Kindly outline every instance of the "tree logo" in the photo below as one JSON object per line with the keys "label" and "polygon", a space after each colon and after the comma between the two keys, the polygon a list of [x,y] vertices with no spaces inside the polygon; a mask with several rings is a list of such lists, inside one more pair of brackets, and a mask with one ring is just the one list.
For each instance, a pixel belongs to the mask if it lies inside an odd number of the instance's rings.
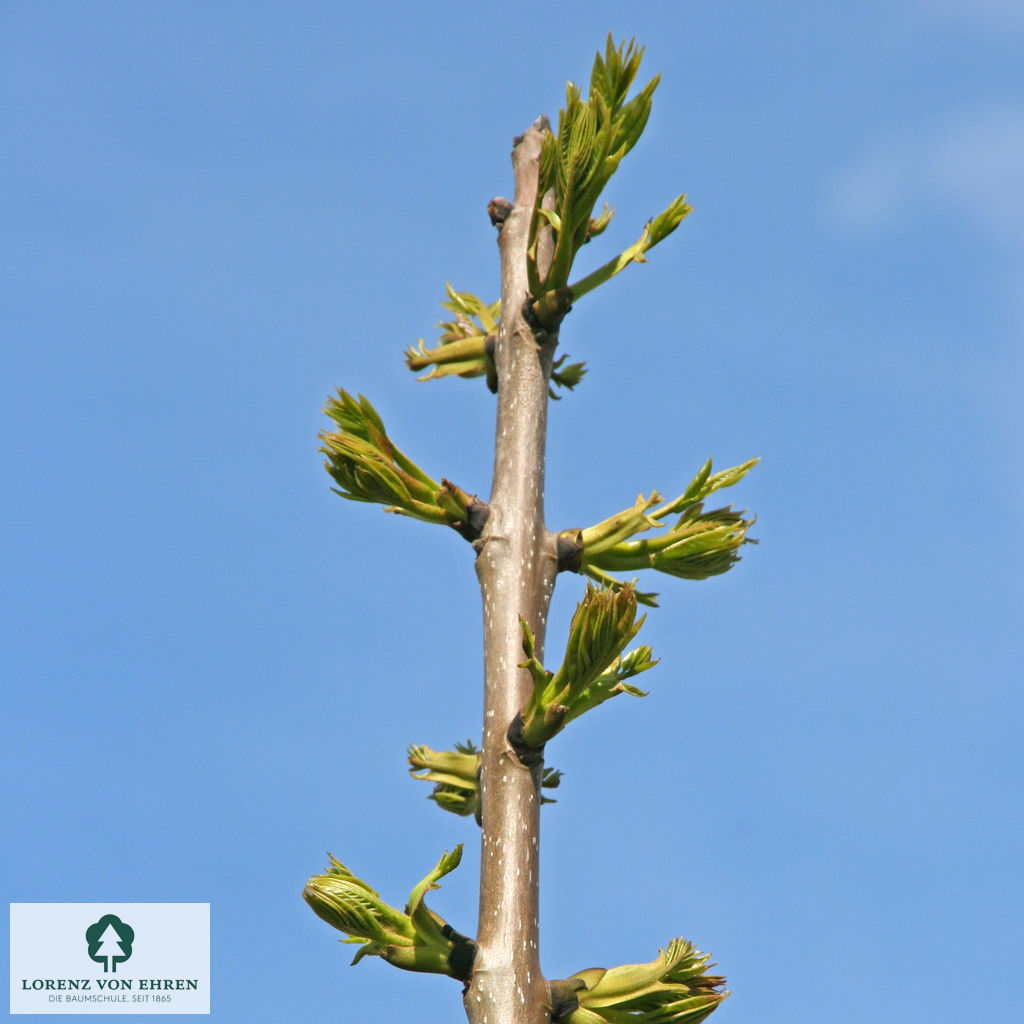
{"label": "tree logo", "polygon": [[127,961],[132,956],[132,945],[135,935],[134,930],[113,914],[107,914],[86,929],[85,935],[88,945],[88,954],[91,959],[104,965],[104,972],[116,972],[117,964]]}

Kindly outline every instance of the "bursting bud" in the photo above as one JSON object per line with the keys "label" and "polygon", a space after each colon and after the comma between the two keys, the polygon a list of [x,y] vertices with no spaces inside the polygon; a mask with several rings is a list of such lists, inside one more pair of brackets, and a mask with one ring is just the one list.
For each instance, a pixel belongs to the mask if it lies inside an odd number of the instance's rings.
{"label": "bursting bud", "polygon": [[391,443],[379,414],[363,395],[355,398],[340,388],[336,398],[329,399],[324,411],[337,424],[338,430],[321,432],[322,452],[326,457],[325,468],[337,484],[336,493],[349,500],[384,504],[386,510],[429,522],[448,525],[472,542],[480,536],[490,511],[486,504],[445,479],[437,483]]}
{"label": "bursting bud", "polygon": [[475,945],[472,940],[456,932],[423,903],[426,891],[438,888],[437,881],[458,866],[462,852],[461,843],[450,854],[446,851],[436,867],[414,888],[404,911],[400,911],[384,902],[373,889],[332,856],[326,873],[309,878],[303,893],[304,898],[318,916],[332,926],[350,936],[344,942],[361,944],[352,962],[356,963],[365,955],[377,955],[393,965],[410,971],[444,974],[465,982],[471,974]]}
{"label": "bursting bud", "polygon": [[586,593],[573,616],[563,664],[556,673],[547,672],[534,655],[534,636],[526,622],[522,619],[523,645],[528,660],[521,665],[530,671],[534,686],[529,700],[509,729],[509,741],[515,748],[528,751],[540,749],[569,722],[619,693],[646,696],[644,692],[624,681],[654,666],[650,647],[643,646],[623,655],[624,649],[640,629],[644,619],[636,620],[637,601],[633,586],[628,584],[618,589],[607,587],[599,589],[588,584]]}
{"label": "bursting bud", "polygon": [[[478,825],[480,821],[480,790],[479,779],[481,753],[470,740],[466,744],[456,743],[454,751],[435,751],[423,745],[411,745],[408,750],[409,771],[413,778],[433,782],[435,787],[429,798],[444,810],[462,816],[474,815]],[[554,768],[544,768],[542,776],[541,789],[553,789],[559,786],[562,773]],[[541,803],[553,803],[557,801],[542,795]]]}
{"label": "bursting bud", "polygon": [[[564,531],[559,535],[560,567],[583,573],[604,585],[619,588],[625,585],[615,574],[652,568],[676,577],[697,580],[724,573],[740,559],[738,548],[747,543],[757,543],[746,534],[753,523],[730,506],[706,511],[703,500],[717,490],[737,483],[760,460],[754,459],[732,468],[712,475],[710,458],[681,496],[666,503],[656,490],[647,498],[640,495],[633,506],[591,527]],[[656,606],[656,594],[638,593],[636,599],[642,604]],[[665,530],[654,537],[638,540],[632,537],[653,528]],[[677,515],[678,519],[666,527],[665,519]]]}
{"label": "bursting bud", "polygon": [[415,372],[433,367],[421,380],[434,379],[447,376],[476,377],[483,375],[487,367],[485,350],[487,339],[497,334],[500,301],[488,305],[472,293],[455,291],[450,283],[446,283],[447,298],[440,305],[454,315],[454,319],[441,321],[438,325],[442,330],[436,347],[428,349],[421,338],[416,347],[410,346],[405,352],[407,366]]}
{"label": "bursting bud", "polygon": [[640,1024],[699,1024],[728,996],[723,977],[706,974],[709,957],[681,938],[676,938],[652,963],[620,966],[608,970],[597,968],[579,972],[568,979],[550,983],[554,1011],[551,1024],[617,1024],[626,1020]]}
{"label": "bursting bud", "polygon": [[[428,348],[420,338],[415,346],[409,346],[405,353],[406,366],[415,372],[429,370],[418,379],[425,381],[450,376],[469,378],[486,376],[489,389],[495,394],[498,388],[494,351],[500,327],[500,299],[488,305],[471,292],[455,292],[450,283],[446,283],[447,298],[440,305],[454,315],[453,319],[440,321],[437,325],[442,330],[435,347]],[[580,381],[585,371],[583,363],[564,365],[566,357],[562,356],[555,364],[551,378],[551,385],[572,391]],[[559,397],[552,387],[549,392],[554,399]],[[602,225],[611,217],[601,217]]]}

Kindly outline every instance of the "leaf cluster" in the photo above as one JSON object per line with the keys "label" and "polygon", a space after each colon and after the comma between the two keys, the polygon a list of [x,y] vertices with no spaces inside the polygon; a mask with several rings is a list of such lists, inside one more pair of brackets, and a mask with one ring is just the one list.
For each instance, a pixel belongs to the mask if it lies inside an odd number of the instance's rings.
{"label": "leaf cluster", "polygon": [[410,346],[406,351],[406,364],[412,371],[419,371],[432,366],[433,370],[418,379],[427,380],[456,375],[467,378],[482,376],[487,372],[487,339],[497,336],[500,300],[488,305],[470,292],[457,292],[446,282],[447,299],[442,301],[441,306],[455,315],[452,320],[443,320],[436,325],[442,329],[436,348],[426,349],[423,339],[419,339],[416,347]]}
{"label": "leaf cluster", "polygon": [[700,1024],[728,995],[723,977],[706,974],[709,957],[681,938],[676,938],[651,963],[621,966],[609,969],[595,968],[578,972],[564,982],[552,982],[552,991],[562,993],[559,1003],[566,1008],[552,1017],[553,1024]]}
{"label": "leaf cluster", "polygon": [[534,635],[525,620],[520,620],[527,660],[521,665],[531,671],[533,690],[510,733],[510,740],[518,749],[539,750],[570,721],[621,692],[643,697],[647,694],[624,681],[656,665],[646,644],[623,655],[625,648],[642,626],[643,618],[637,621],[637,599],[632,586],[596,588],[588,583],[586,594],[577,607],[572,619],[563,663],[556,673],[549,672],[535,657]]}
{"label": "leaf cluster", "polygon": [[[427,348],[423,339],[419,339],[417,345],[408,347],[405,354],[407,367],[415,372],[433,367],[419,379],[424,381],[449,376],[468,378],[486,376],[491,390],[497,391],[497,376],[493,350],[499,328],[501,299],[488,305],[471,292],[457,292],[446,282],[447,299],[440,304],[454,314],[454,319],[441,321],[438,325],[442,330],[435,347]],[[572,391],[586,371],[583,363],[566,364],[567,356],[563,355],[555,361],[551,376],[551,384]],[[548,393],[557,400],[560,396],[551,388]]]}
{"label": "leaf cluster", "polygon": [[[723,573],[739,560],[738,550],[744,543],[757,543],[746,534],[755,521],[745,519],[730,506],[705,511],[704,500],[718,489],[734,485],[760,460],[756,458],[713,475],[710,458],[680,496],[666,503],[656,490],[648,497],[639,495],[634,505],[595,525],[582,530],[562,531],[563,546],[568,552],[564,567],[583,573],[604,585],[622,587],[624,583],[612,574],[651,568],[679,578],[699,580]],[[676,514],[679,518],[655,538],[632,540],[635,535],[654,528],[664,528],[666,519]],[[656,594],[637,593],[640,604],[656,605]]]}
{"label": "leaf cluster", "polygon": [[400,911],[384,902],[377,892],[331,855],[326,873],[309,878],[303,893],[304,898],[318,916],[333,927],[346,933],[350,938],[341,941],[359,944],[353,964],[367,955],[378,955],[395,966],[412,971],[443,974],[463,980],[469,978],[474,950],[473,941],[456,932],[424,904],[424,896],[430,890],[439,888],[437,881],[458,866],[462,853],[462,844],[445,853],[432,871],[414,887],[404,910]]}
{"label": "leaf cluster", "polygon": [[[603,54],[596,53],[586,100],[575,83],[567,84],[566,105],[560,112],[557,132],[546,131],[542,146],[538,194],[531,225],[528,268],[531,293],[536,301],[535,311],[542,324],[557,323],[571,302],[635,261],[642,262],[644,252],[669,234],[690,210],[680,195],[663,214],[648,223],[638,243],[599,270],[571,286],[568,282],[575,257],[580,248],[605,229],[614,213],[605,202],[601,215],[592,216],[596,203],[622,160],[640,138],[650,114],[652,97],[661,76],[655,76],[631,99],[626,99],[639,70],[644,50],[631,40],[616,47],[610,34]],[[538,261],[539,240],[544,230],[550,230],[554,246],[550,264],[543,276]]]}
{"label": "leaf cluster", "polygon": [[354,397],[340,388],[336,398],[329,399],[324,411],[337,424],[338,430],[321,432],[321,452],[326,456],[325,469],[338,485],[334,492],[349,500],[384,504],[386,510],[429,522],[450,525],[471,540],[479,535],[488,514],[487,505],[444,478],[438,484],[406,456],[391,442],[379,414],[364,396]]}
{"label": "leaf cluster", "polygon": [[[474,815],[479,825],[481,812],[479,775],[482,754],[470,740],[463,744],[457,743],[452,751],[435,751],[423,745],[411,745],[408,750],[410,773],[414,778],[435,783],[429,798],[444,810],[462,816]],[[553,789],[559,786],[563,774],[555,768],[544,768],[541,782],[542,789]],[[557,802],[542,793],[541,803]]]}

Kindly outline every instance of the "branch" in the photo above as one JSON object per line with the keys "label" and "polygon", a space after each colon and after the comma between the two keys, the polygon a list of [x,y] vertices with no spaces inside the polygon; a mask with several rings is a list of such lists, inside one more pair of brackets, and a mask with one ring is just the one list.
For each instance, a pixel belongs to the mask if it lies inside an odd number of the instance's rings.
{"label": "branch", "polygon": [[[512,156],[515,186],[513,208],[504,218],[498,239],[502,270],[501,325],[495,348],[498,395],[493,489],[488,504],[492,512],[480,540],[477,564],[484,610],[484,724],[480,782],[482,848],[477,962],[464,1002],[470,1024],[548,1024],[547,987],[539,962],[538,919],[540,794],[543,764],[522,764],[505,740],[509,724],[530,695],[530,674],[518,667],[521,657],[520,615],[530,623],[542,651],[548,608],[557,570],[554,541],[543,520],[547,400],[557,331],[544,331],[523,313],[530,297],[527,257],[533,212],[538,203],[538,177],[542,135],[548,123],[542,118],[517,142]],[[540,261],[551,258],[547,231],[535,240]]]}

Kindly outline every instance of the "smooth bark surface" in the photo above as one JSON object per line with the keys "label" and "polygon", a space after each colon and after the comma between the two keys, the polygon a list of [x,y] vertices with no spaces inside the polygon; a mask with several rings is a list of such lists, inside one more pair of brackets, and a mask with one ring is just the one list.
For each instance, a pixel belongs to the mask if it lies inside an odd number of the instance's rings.
{"label": "smooth bark surface", "polygon": [[502,315],[495,355],[498,383],[494,476],[489,515],[476,565],[483,599],[485,671],[483,750],[481,774],[482,842],[479,920],[474,973],[464,998],[470,1024],[547,1024],[550,1018],[547,984],[540,969],[538,931],[539,831],[541,764],[523,765],[507,742],[507,728],[529,697],[532,682],[527,671],[518,667],[524,659],[519,619],[522,615],[535,633],[538,659],[542,657],[547,616],[556,573],[555,543],[543,520],[546,417],[555,335],[534,331],[522,314],[528,299],[527,250],[531,217],[537,193],[541,135],[546,119],[538,122],[518,141],[513,153],[515,188],[513,208],[499,234],[502,272]]}

